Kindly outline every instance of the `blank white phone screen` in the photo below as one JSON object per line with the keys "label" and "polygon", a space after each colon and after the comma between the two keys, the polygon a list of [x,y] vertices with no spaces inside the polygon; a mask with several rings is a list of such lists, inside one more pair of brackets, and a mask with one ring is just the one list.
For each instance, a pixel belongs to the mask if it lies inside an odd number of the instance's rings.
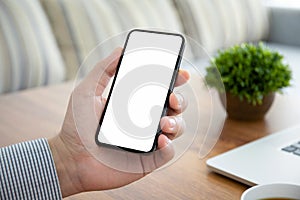
{"label": "blank white phone screen", "polygon": [[145,32],[136,30],[130,33],[122,60],[117,75],[102,121],[97,138],[99,142],[111,145],[147,152],[151,150],[153,145],[168,92],[181,47],[184,39],[178,35],[161,34],[153,32]]}

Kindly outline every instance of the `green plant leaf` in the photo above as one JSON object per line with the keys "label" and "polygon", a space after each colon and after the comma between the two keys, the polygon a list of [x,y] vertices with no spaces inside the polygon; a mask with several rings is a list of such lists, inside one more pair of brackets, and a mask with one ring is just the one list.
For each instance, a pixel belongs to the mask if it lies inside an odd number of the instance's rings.
{"label": "green plant leaf", "polygon": [[264,96],[273,92],[281,92],[282,88],[290,86],[290,81],[292,77],[292,73],[288,65],[283,63],[283,56],[277,52],[269,49],[261,42],[256,45],[249,43],[244,43],[240,45],[236,45],[224,50],[219,50],[217,56],[210,62],[210,66],[205,69],[207,73],[205,77],[206,82],[209,86],[214,87],[220,92],[224,92],[221,81],[223,82],[226,92],[232,93],[233,95],[238,96],[242,100],[246,100],[254,105],[261,104]]}

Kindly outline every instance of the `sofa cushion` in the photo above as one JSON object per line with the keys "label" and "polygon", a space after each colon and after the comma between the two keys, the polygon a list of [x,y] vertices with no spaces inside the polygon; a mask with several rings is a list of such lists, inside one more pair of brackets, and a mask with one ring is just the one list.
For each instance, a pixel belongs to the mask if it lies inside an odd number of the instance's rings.
{"label": "sofa cushion", "polygon": [[64,67],[62,59],[48,21],[38,0],[1,0],[0,3],[0,93],[14,91],[31,87],[55,83],[61,82],[65,78]]}
{"label": "sofa cushion", "polygon": [[272,6],[269,6],[270,26],[270,34],[268,40],[268,41],[272,42],[285,44],[290,45],[296,45],[300,46],[300,36],[299,38],[300,32],[300,7],[294,7],[296,8],[288,7],[282,7],[274,5],[274,6],[270,5]]}
{"label": "sofa cushion", "polygon": [[184,1],[178,0],[173,0],[179,12],[183,25],[184,23],[185,32],[199,42],[210,54],[221,48],[227,47],[239,43],[247,41],[256,41],[264,39],[266,37],[268,29],[268,24],[267,11],[262,5],[260,0],[226,0],[228,1],[220,0],[188,0]]}
{"label": "sofa cushion", "polygon": [[[177,14],[171,0],[142,0],[144,1],[128,0],[124,1],[118,0],[112,0],[108,1],[104,0],[41,0],[53,28],[61,51],[67,66],[67,75],[68,79],[74,78],[79,67],[84,59],[92,49],[96,47],[101,42],[108,39],[112,36],[133,28],[159,28],[177,31],[182,31]],[[116,41],[104,50],[106,54],[117,45],[123,45],[123,41]]]}

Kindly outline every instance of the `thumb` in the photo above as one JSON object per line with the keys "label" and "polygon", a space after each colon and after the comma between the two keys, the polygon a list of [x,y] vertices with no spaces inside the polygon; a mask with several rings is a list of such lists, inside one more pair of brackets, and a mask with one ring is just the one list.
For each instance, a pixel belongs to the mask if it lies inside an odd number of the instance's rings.
{"label": "thumb", "polygon": [[97,96],[101,96],[104,90],[107,86],[110,79],[115,73],[118,63],[122,53],[123,48],[119,47],[118,47],[107,57],[96,64],[96,65],[87,76],[83,81],[85,86],[91,90],[95,90],[95,95]]}

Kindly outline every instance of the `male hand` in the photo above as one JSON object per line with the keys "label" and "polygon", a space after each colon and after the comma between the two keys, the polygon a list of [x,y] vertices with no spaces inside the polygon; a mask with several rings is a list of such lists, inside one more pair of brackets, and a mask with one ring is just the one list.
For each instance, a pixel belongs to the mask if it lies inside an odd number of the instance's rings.
{"label": "male hand", "polygon": [[[170,140],[171,140],[181,135],[184,129],[184,121],[178,115],[184,111],[186,103],[182,95],[172,93],[169,98],[169,106],[167,116],[163,117],[160,122],[163,133],[158,137],[158,150],[151,155],[140,155],[132,153],[119,154],[118,152],[102,148],[96,145],[95,138],[96,129],[105,104],[106,100],[103,96],[103,92],[112,76],[114,75],[118,61],[123,48],[117,48],[106,58],[98,63],[95,67],[81,83],[76,87],[72,93],[67,110],[62,128],[59,134],[53,138],[49,139],[50,148],[52,152],[58,175],[63,197],[86,191],[103,190],[124,186],[143,177],[147,174],[171,160],[174,155]],[[136,164],[143,166],[142,170],[136,173],[129,171],[128,172],[116,169],[102,162],[101,159],[96,159],[94,155],[103,154],[108,159],[114,159],[119,158],[123,155],[130,156],[135,162],[137,157],[140,163]],[[180,70],[176,81],[175,86],[179,86],[188,81],[189,75],[187,71]]]}

